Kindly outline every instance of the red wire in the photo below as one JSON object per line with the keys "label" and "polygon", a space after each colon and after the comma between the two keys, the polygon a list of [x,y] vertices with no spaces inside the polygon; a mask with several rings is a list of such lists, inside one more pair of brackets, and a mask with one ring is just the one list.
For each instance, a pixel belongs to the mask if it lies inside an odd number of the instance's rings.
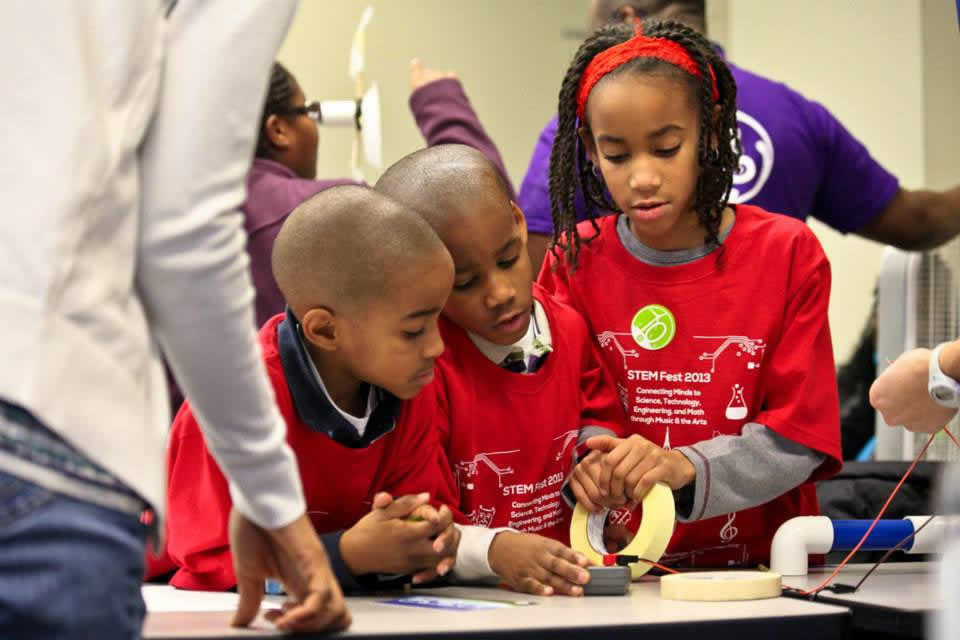
{"label": "red wire", "polygon": [[912,472],[932,442],[936,434],[934,432],[928,440],[888,498],[878,514],[860,540],[854,548],[835,569],[832,574],[825,579],[822,583],[813,589],[807,590],[802,590],[794,587],[784,586],[784,588],[800,592],[803,595],[808,595],[819,592],[830,583],[863,545],[883,515],[905,481]]}
{"label": "red wire", "polygon": [[[784,585],[785,589],[798,592],[802,595],[809,595],[817,593],[825,588],[838,574],[863,545],[883,515],[905,481],[912,472],[938,433],[934,431],[890,495],[876,517],[855,547],[823,582],[813,589],[805,590]],[[960,448],[960,443],[945,426],[943,429],[954,443]]]}
{"label": "red wire", "polygon": [[[885,512],[903,484],[912,472],[932,442],[936,434],[935,432],[925,444],[913,462],[890,495],[864,535],[855,547],[836,568],[833,573],[818,586],[810,591],[784,585],[785,589],[796,591],[804,595],[809,595],[823,590],[838,574],[863,545]],[[677,574],[681,572],[645,558],[638,559],[669,574]],[[960,443],[945,426],[943,430],[960,449]]]}
{"label": "red wire", "polygon": [[672,574],[677,574],[681,572],[658,563],[647,559],[641,558],[638,560],[647,563],[665,572]]}
{"label": "red wire", "polygon": [[944,427],[943,430],[958,448],[960,448],[960,443],[947,427]]}

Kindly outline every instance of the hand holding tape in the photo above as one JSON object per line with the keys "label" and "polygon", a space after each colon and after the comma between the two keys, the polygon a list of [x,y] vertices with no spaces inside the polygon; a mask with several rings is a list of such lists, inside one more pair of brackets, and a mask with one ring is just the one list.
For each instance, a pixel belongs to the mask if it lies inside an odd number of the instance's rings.
{"label": "hand holding tape", "polygon": [[[643,515],[639,528],[630,543],[622,550],[623,554],[634,555],[645,560],[657,562],[665,551],[674,531],[675,521],[675,509],[673,495],[669,486],[663,483],[656,483],[642,500]],[[605,510],[593,515],[578,503],[574,511],[571,523],[570,534],[571,547],[587,556],[590,561],[599,565],[603,565],[603,556],[607,553],[603,539],[603,530],[610,510]],[[641,561],[630,565],[632,578],[636,579],[648,572],[652,565]]]}

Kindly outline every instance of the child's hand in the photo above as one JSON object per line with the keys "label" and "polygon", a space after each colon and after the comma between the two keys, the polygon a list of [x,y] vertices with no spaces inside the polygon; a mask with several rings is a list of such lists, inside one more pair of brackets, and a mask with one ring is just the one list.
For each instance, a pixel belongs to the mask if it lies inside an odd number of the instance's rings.
{"label": "child's hand", "polygon": [[626,500],[622,497],[606,496],[602,495],[599,486],[604,454],[599,451],[592,451],[576,465],[570,479],[570,486],[579,504],[583,505],[588,511],[596,513],[605,508],[616,508],[625,504]]}
{"label": "child's hand", "polygon": [[441,79],[457,77],[455,73],[451,71],[441,71],[430,69],[424,69],[420,60],[415,58],[410,61],[409,68],[409,75],[412,92],[430,83]]}
{"label": "child's hand", "polygon": [[664,449],[636,434],[624,439],[604,435],[591,437],[585,443],[590,449],[604,453],[597,484],[602,498],[608,501],[622,499],[629,508],[635,508],[656,482],[664,482],[674,489],[682,488],[695,480],[695,467],[682,453]]}
{"label": "child's hand", "polygon": [[417,584],[430,581],[449,572],[454,566],[461,536],[461,532],[454,524],[451,510],[445,505],[441,506],[439,511],[429,504],[424,504],[416,509],[410,516],[411,521],[421,521],[432,522],[437,527],[444,527],[440,533],[434,538],[432,547],[434,551],[442,556],[441,561],[434,566],[414,575],[412,579],[413,583]]}
{"label": "child's hand", "polygon": [[375,573],[415,574],[414,581],[419,582],[436,574],[445,575],[452,566],[459,540],[459,530],[452,526],[452,513],[445,505],[438,511],[428,505],[429,494],[424,493],[393,499],[389,494],[381,493],[375,496],[373,509],[342,535],[340,542],[341,553],[348,569],[355,575]]}
{"label": "child's hand", "polygon": [[618,553],[624,549],[634,538],[635,534],[622,524],[616,523],[609,523],[604,527],[603,538],[605,548],[608,553]]}
{"label": "child's hand", "polygon": [[558,593],[580,597],[583,593],[583,585],[589,581],[589,573],[584,569],[589,563],[584,555],[569,548],[554,540],[535,534],[504,531],[495,536],[489,550],[489,563],[494,572],[511,587],[523,592],[546,596]]}

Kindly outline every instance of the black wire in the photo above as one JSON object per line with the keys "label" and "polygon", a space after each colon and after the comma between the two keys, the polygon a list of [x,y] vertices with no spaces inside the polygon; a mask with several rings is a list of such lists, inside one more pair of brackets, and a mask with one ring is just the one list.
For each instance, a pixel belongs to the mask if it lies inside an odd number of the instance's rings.
{"label": "black wire", "polygon": [[887,560],[891,554],[898,550],[909,541],[912,539],[930,523],[934,520],[936,516],[930,516],[923,524],[912,533],[901,540],[891,549],[885,553],[861,579],[855,586],[854,589],[859,589],[866,579],[877,569],[879,565]]}
{"label": "black wire", "polygon": [[830,590],[836,593],[852,593],[857,591],[875,570],[891,556],[895,552],[899,550],[908,542],[912,539],[930,523],[937,516],[930,516],[924,523],[913,532],[902,539],[892,548],[887,551],[854,586],[842,584],[829,585],[822,590]]}

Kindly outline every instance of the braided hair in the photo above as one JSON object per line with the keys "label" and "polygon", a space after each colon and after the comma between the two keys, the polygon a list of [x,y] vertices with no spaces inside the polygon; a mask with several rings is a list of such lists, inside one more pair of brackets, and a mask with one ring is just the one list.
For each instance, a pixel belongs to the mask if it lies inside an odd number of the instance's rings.
{"label": "braided hair", "polygon": [[[699,78],[666,61],[649,57],[635,58],[615,69],[608,76],[630,73],[656,73],[673,75],[685,83],[699,111],[700,137],[698,145],[698,163],[701,169],[695,188],[694,209],[705,231],[705,242],[719,246],[718,237],[722,214],[727,204],[734,174],[738,167],[741,150],[736,119],[736,85],[727,66],[706,38],[694,30],[678,22],[650,22],[643,23],[643,36],[669,39],[687,50],[699,70]],[[589,131],[589,123],[577,121],[577,98],[581,80],[590,62],[600,53],[633,37],[635,33],[632,25],[609,24],[600,28],[581,45],[565,75],[559,95],[557,132],[551,152],[549,186],[554,231],[551,251],[563,250],[571,269],[575,269],[581,244],[590,241],[600,231],[595,219],[598,209],[620,212],[608,193],[601,177],[595,174],[578,135],[578,125]],[[590,238],[581,238],[577,226],[576,196],[578,191],[583,194],[586,218],[590,221],[595,233]],[[721,106],[719,123],[714,127],[714,104]],[[714,103],[711,68],[716,79],[718,98]],[[716,149],[711,141],[715,134],[717,139]]]}
{"label": "braided hair", "polygon": [[271,146],[269,138],[266,132],[266,122],[271,115],[282,114],[292,106],[297,87],[296,79],[280,62],[274,62],[271,69],[268,91],[261,117],[255,156],[260,157],[269,157]]}

